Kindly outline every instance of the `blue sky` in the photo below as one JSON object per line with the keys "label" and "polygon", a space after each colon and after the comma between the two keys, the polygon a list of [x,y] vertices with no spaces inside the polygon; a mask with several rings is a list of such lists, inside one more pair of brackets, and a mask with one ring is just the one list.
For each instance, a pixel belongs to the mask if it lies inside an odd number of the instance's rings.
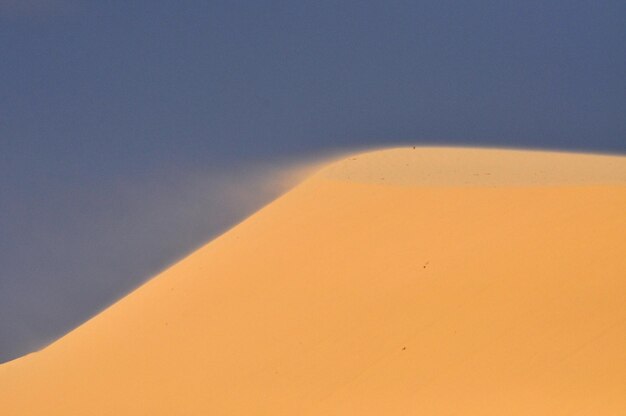
{"label": "blue sky", "polygon": [[[259,167],[346,149],[403,144],[443,144],[543,148],[601,152],[626,153],[626,3],[616,0],[438,1],[162,1],[0,0],[0,333],[0,362],[38,348],[80,323],[177,258],[206,241],[275,195],[279,190],[259,192]],[[224,192],[233,187],[239,188],[245,203]]]}

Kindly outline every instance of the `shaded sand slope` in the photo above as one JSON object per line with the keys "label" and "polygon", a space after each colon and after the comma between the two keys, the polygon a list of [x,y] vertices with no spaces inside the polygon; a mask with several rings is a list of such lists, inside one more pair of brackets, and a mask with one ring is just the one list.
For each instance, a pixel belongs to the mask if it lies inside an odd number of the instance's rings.
{"label": "shaded sand slope", "polygon": [[5,415],[444,415],[626,415],[626,158],[584,155],[466,149],[412,148],[379,151],[348,158],[325,169],[216,240],[189,256],[75,331],[40,352],[0,366],[0,414]]}

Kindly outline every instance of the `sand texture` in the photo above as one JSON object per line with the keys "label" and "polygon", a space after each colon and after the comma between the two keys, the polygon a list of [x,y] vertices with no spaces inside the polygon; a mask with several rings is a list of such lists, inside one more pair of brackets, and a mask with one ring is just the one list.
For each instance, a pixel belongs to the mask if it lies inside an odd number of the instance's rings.
{"label": "sand texture", "polygon": [[0,366],[0,415],[419,415],[626,415],[626,157],[479,149],[419,148],[380,150],[350,157],[324,168],[297,187],[45,349]]}

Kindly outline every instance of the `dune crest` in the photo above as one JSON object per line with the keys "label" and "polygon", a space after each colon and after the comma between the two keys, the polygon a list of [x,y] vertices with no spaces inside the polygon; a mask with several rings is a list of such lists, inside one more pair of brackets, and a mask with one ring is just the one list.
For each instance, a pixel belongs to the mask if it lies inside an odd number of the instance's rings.
{"label": "dune crest", "polygon": [[318,172],[317,177],[358,182],[411,186],[535,186],[624,184],[626,180],[626,165],[624,157],[617,156],[538,151],[447,147],[415,147],[380,150],[352,156],[332,164]]}
{"label": "dune crest", "polygon": [[42,351],[0,366],[0,414],[13,415],[206,415],[403,415],[407,414],[522,415],[614,415],[626,413],[626,172],[626,157],[484,149],[404,148],[358,154],[328,166],[236,227],[167,270],[90,321]]}

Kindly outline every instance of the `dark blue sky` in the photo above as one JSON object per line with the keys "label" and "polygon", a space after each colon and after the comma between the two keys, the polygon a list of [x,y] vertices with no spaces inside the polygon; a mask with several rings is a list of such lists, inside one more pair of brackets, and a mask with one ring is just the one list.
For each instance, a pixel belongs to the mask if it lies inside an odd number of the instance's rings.
{"label": "dark blue sky", "polygon": [[[277,193],[256,191],[258,164],[277,163],[343,149],[409,143],[528,147],[626,153],[626,2],[618,0],[378,1],[162,1],[0,0],[0,362],[35,349],[72,328],[189,250],[207,240]],[[235,186],[250,197],[234,197],[224,189]]]}

